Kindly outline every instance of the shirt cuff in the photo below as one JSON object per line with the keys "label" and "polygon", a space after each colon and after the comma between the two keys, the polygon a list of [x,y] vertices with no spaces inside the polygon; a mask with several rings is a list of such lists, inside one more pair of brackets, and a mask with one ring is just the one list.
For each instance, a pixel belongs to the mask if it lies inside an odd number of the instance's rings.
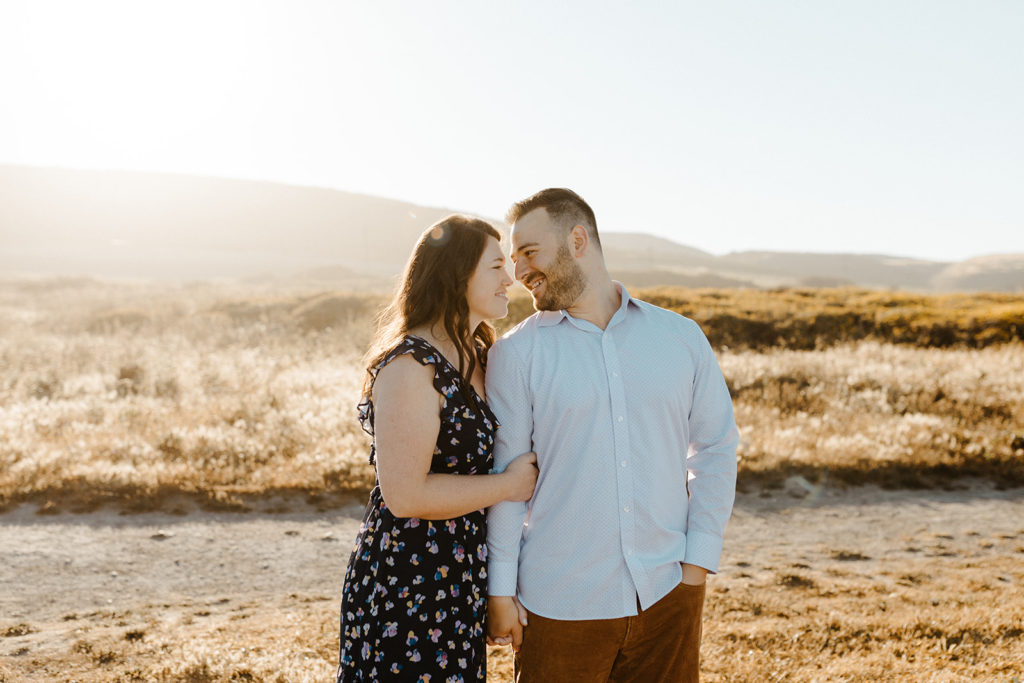
{"label": "shirt cuff", "polygon": [[517,586],[518,562],[489,562],[487,567],[488,577],[488,596],[515,596],[517,593]]}
{"label": "shirt cuff", "polygon": [[712,573],[717,573],[723,546],[723,538],[717,535],[693,531],[689,531],[686,536],[686,547],[684,563],[696,565],[705,569]]}

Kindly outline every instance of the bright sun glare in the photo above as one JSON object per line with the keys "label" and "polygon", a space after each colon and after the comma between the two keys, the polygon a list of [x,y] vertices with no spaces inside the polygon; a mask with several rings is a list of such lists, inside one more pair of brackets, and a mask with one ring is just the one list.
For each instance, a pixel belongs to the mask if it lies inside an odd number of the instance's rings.
{"label": "bright sun glare", "polygon": [[1024,14],[1011,4],[912,3],[684,2],[593,3],[577,0],[546,5],[543,20],[513,3],[338,2],[334,0],[182,0],[174,3],[131,0],[0,0],[0,164],[154,171],[311,185],[496,216],[514,199],[545,186],[571,186],[593,203],[608,231],[648,232],[718,254],[747,249],[879,253],[946,260],[1022,250],[1017,179],[1023,157],[1020,40]]}
{"label": "bright sun glare", "polygon": [[37,5],[26,8],[20,49],[31,60],[18,70],[24,86],[38,102],[33,119],[21,122],[23,136],[47,157],[87,165],[96,157],[109,159],[109,165],[130,168],[151,166],[154,159],[167,160],[184,168],[204,165],[204,154],[236,145],[238,153],[244,154],[244,141],[225,133],[225,115],[242,105],[267,109],[274,99],[254,85],[274,80],[273,63],[258,63],[250,46],[261,45],[264,39],[250,18],[243,29],[233,33],[229,8],[219,3],[193,3],[194,10],[177,3],[106,2],[101,4],[68,2],[57,7]]}

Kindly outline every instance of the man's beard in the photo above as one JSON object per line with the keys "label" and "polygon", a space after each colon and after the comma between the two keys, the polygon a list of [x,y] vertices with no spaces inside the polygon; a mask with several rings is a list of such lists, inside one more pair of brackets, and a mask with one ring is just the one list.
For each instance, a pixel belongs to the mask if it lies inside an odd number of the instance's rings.
{"label": "man's beard", "polygon": [[582,269],[573,257],[568,247],[563,244],[559,249],[554,262],[543,272],[546,281],[543,286],[545,291],[541,297],[534,299],[534,306],[539,311],[567,309],[579,299],[586,287],[586,280]]}

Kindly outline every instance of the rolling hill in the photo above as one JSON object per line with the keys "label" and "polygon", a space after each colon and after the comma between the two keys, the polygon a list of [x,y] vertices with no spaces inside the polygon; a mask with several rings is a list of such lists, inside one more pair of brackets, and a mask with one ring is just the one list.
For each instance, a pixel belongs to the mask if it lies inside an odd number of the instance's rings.
{"label": "rolling hill", "polygon": [[[363,289],[389,289],[421,230],[456,209],[428,207],[336,190],[251,181],[155,173],[0,166],[0,273],[11,275],[73,275],[168,279],[246,278]],[[647,234],[604,232],[601,239],[612,275],[634,286],[671,285],[697,287],[860,286],[928,291],[1024,291],[1024,255],[997,255],[949,263],[860,254],[824,254],[754,251],[719,256]],[[488,219],[502,230],[507,228],[500,220]]]}

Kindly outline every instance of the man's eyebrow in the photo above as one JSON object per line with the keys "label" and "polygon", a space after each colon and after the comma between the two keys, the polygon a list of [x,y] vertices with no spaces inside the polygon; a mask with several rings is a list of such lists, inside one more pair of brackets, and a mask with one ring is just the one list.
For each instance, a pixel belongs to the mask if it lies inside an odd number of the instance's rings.
{"label": "man's eyebrow", "polygon": [[513,253],[518,253],[530,247],[536,247],[540,243],[534,242],[529,242],[519,246]]}

